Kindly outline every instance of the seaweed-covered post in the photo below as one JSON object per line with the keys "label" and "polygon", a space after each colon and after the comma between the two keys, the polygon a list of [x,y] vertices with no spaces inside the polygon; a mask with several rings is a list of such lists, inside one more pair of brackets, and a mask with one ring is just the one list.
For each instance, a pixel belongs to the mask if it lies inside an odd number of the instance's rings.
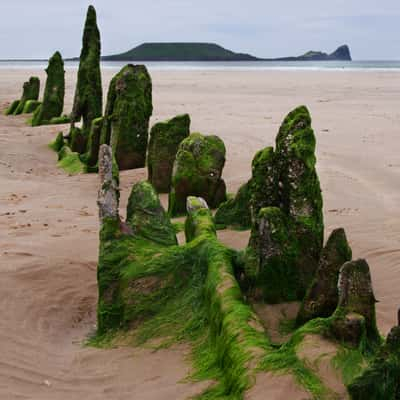
{"label": "seaweed-covered post", "polygon": [[111,144],[113,149],[116,160],[120,170],[128,169],[145,167],[148,138],[149,119],[152,114],[152,85],[151,78],[145,66],[128,64],[111,80],[109,88],[102,132],[102,137],[101,142]]}
{"label": "seaweed-covered post", "polygon": [[179,146],[174,165],[173,172],[171,190],[169,197],[169,212],[172,217],[186,212],[186,200],[188,196],[198,196],[203,198],[211,208],[217,208],[226,198],[226,188],[224,180],[222,178],[222,172],[225,162],[225,146],[222,140],[217,136],[204,136],[199,133],[192,133],[190,136],[183,140]]}
{"label": "seaweed-covered post", "polygon": [[100,147],[99,158],[99,174],[101,185],[98,195],[98,201],[100,222],[103,223],[106,218],[119,219],[118,204],[119,195],[118,194],[118,183],[113,173],[113,160],[111,147],[107,145],[103,145]]}
{"label": "seaweed-covered post", "polygon": [[90,167],[95,167],[98,161],[99,150],[100,144],[101,134],[103,123],[103,117],[100,117],[93,120],[87,144],[87,152],[80,158]]}
{"label": "seaweed-covered post", "polygon": [[311,117],[306,107],[300,106],[288,114],[282,124],[276,139],[276,151],[269,147],[258,154],[253,162],[253,176],[249,184],[251,194],[248,199],[251,212],[252,231],[246,255],[245,273],[251,294],[255,297],[272,303],[291,300],[302,299],[314,276],[322,250],[324,229],[322,211],[322,197],[318,178],[315,167],[315,139],[311,124]]}
{"label": "seaweed-covered post", "polygon": [[42,103],[36,110],[32,119],[32,126],[36,126],[44,124],[50,123],[52,119],[61,116],[64,106],[65,78],[64,63],[61,54],[57,51],[49,60],[48,66],[46,70],[47,76],[46,84]]}
{"label": "seaweed-covered post", "polygon": [[349,394],[353,400],[384,400],[398,400],[400,397],[400,325],[392,328],[383,344],[379,350],[376,356],[369,365],[348,387]]}
{"label": "seaweed-covered post", "polygon": [[[102,113],[102,90],[100,66],[100,53],[101,49],[100,38],[100,33],[97,24],[96,12],[93,6],[89,6],[87,13],[83,36],[78,75],[71,117],[71,124],[70,139],[72,150],[81,153],[85,152],[86,148],[86,143],[93,119],[101,117]],[[75,127],[75,122],[78,122],[82,117],[82,129]],[[74,142],[79,142],[80,146],[74,146]],[[75,138],[77,135],[79,139]]]}
{"label": "seaweed-covered post", "polygon": [[325,247],[322,251],[316,274],[303,300],[301,308],[297,317],[297,324],[302,324],[314,318],[321,317],[330,317],[335,310],[338,302],[338,289],[337,285],[340,269],[344,263],[351,260],[352,256],[352,252],[347,240],[345,232],[343,228],[339,228],[334,230],[329,237]]}
{"label": "seaweed-covered post", "polygon": [[168,215],[162,206],[156,191],[150,183],[145,180],[134,185],[128,200],[126,222],[133,235],[152,241],[163,246],[172,246],[178,244],[175,231]]}
{"label": "seaweed-covered post", "polygon": [[315,149],[316,141],[311,124],[311,116],[306,106],[300,106],[288,114],[282,124],[276,138],[276,160],[279,177],[278,184],[280,207],[285,213],[291,217],[298,241],[301,258],[300,263],[308,285],[313,277],[318,263],[323,244],[323,237],[324,229],[322,208],[323,204],[319,180],[315,167],[316,163]]}
{"label": "seaweed-covered post", "polygon": [[173,165],[180,142],[188,136],[190,132],[190,118],[188,114],[176,116],[168,121],[158,123],[153,126],[150,133],[149,147],[147,160],[148,172],[148,179],[159,193],[168,193],[170,190]]}
{"label": "seaweed-covered post", "polygon": [[302,297],[303,288],[300,283],[302,279],[302,272],[299,268],[297,263],[298,249],[298,243],[295,235],[291,228],[290,218],[278,207],[267,207],[261,209],[253,225],[248,247],[246,251],[245,284],[249,297],[256,301],[265,301],[269,303],[277,303],[285,301],[293,301]]}
{"label": "seaweed-covered post", "polygon": [[359,345],[360,342],[364,337],[369,345],[380,344],[380,337],[376,323],[375,306],[376,300],[373,291],[369,265],[364,259],[359,259],[354,261],[346,262],[340,270],[338,285],[339,300],[338,305],[332,317],[331,326],[332,331],[336,338],[347,342],[355,346]]}
{"label": "seaweed-covered post", "polygon": [[118,173],[115,169],[115,163],[113,163],[112,148],[107,145],[101,145],[99,153],[99,166],[100,188],[98,194],[98,199],[100,226],[100,242],[98,272],[98,284],[99,296],[97,312],[98,316],[98,333],[103,335],[108,329],[119,327],[121,322],[123,305],[120,295],[120,273],[118,264],[116,264],[114,259],[107,257],[108,252],[112,251],[112,246],[121,234],[120,228],[119,205]]}
{"label": "seaweed-covered post", "polygon": [[18,115],[24,112],[25,107],[27,102],[31,100],[33,101],[37,101],[39,96],[40,85],[40,81],[38,77],[30,77],[29,81],[25,82],[23,85],[23,92],[22,96],[20,100],[15,100],[11,105],[5,112],[6,115]]}
{"label": "seaweed-covered post", "polygon": [[262,207],[279,206],[277,199],[277,188],[274,149],[271,147],[266,147],[255,154],[252,163],[252,176],[250,180],[242,185],[235,197],[228,200],[220,205],[215,215],[215,220],[218,225],[229,226],[235,226],[246,229],[251,228],[252,222],[255,222],[259,211]]}

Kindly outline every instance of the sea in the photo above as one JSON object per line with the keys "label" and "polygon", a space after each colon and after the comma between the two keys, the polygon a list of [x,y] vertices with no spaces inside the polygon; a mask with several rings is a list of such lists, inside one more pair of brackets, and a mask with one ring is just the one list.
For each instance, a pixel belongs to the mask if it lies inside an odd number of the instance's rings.
{"label": "sea", "polygon": [[[145,64],[150,71],[165,70],[216,70],[247,71],[266,70],[289,71],[303,70],[314,71],[394,71],[392,72],[400,71],[400,60],[393,61],[377,60],[364,60],[360,61],[266,61],[215,62],[133,62],[136,64]],[[43,69],[47,67],[47,61],[27,60],[0,60],[0,69]],[[113,69],[118,70],[128,63],[126,62],[103,61],[101,64],[103,69]],[[65,69],[78,69],[78,61],[65,61]]]}

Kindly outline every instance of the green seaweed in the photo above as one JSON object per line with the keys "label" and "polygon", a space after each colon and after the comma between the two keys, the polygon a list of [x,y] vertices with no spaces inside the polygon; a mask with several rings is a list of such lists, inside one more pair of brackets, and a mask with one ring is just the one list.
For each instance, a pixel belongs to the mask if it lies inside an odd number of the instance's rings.
{"label": "green seaweed", "polygon": [[41,102],[37,100],[27,100],[25,103],[24,108],[22,112],[24,114],[29,114],[34,112],[41,106]]}
{"label": "green seaweed", "polygon": [[63,169],[68,173],[72,175],[76,175],[77,174],[86,172],[86,166],[81,162],[78,152],[72,152],[70,148],[65,144],[58,153],[59,159],[57,166]]}
{"label": "green seaweed", "polygon": [[50,148],[58,153],[64,146],[65,144],[64,138],[62,132],[59,132],[55,140],[48,145],[49,147]]}
{"label": "green seaweed", "polygon": [[379,400],[383,399],[388,400],[398,400],[400,397],[400,326],[395,326],[390,332],[385,343],[381,347],[366,369],[348,384],[348,390],[353,400]]}
{"label": "green seaweed", "polygon": [[335,368],[341,372],[342,376],[343,382],[346,386],[352,383],[363,371],[368,360],[359,348],[351,348],[344,346],[342,346],[336,355],[332,360],[332,363]]}

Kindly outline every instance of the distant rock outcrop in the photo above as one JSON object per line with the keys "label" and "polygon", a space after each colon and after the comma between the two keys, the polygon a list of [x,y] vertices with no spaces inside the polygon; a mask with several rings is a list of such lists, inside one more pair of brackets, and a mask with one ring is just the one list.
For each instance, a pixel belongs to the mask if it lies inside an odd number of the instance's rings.
{"label": "distant rock outcrop", "polygon": [[300,56],[294,57],[285,57],[274,59],[268,59],[271,61],[351,61],[352,59],[350,51],[348,45],[343,45],[338,47],[335,51],[329,54],[319,51],[310,51]]}
{"label": "distant rock outcrop", "polygon": [[124,53],[108,56],[101,58],[106,61],[250,61],[257,60],[257,58],[247,54],[236,53],[213,43],[144,43]]}
{"label": "distant rock outcrop", "polygon": [[177,61],[275,61],[304,61],[351,60],[350,50],[347,45],[343,45],[330,54],[318,51],[310,51],[298,57],[266,58],[260,58],[244,53],[236,53],[217,44],[213,43],[207,43],[164,42],[160,43],[144,43],[126,52],[118,54],[101,57],[105,61],[168,61],[172,62]]}

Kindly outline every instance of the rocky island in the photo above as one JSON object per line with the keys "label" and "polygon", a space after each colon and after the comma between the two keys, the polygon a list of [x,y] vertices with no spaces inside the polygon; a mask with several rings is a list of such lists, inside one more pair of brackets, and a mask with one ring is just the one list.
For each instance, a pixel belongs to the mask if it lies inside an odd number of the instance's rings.
{"label": "rocky island", "polygon": [[259,58],[246,53],[237,53],[224,48],[218,44],[210,43],[170,43],[167,42],[163,43],[144,43],[126,52],[118,54],[102,57],[102,61],[168,61],[172,62],[181,61],[191,62],[195,61],[262,61],[352,61],[351,54],[348,45],[342,45],[330,54],[319,51],[310,51],[300,56],[276,58]]}

